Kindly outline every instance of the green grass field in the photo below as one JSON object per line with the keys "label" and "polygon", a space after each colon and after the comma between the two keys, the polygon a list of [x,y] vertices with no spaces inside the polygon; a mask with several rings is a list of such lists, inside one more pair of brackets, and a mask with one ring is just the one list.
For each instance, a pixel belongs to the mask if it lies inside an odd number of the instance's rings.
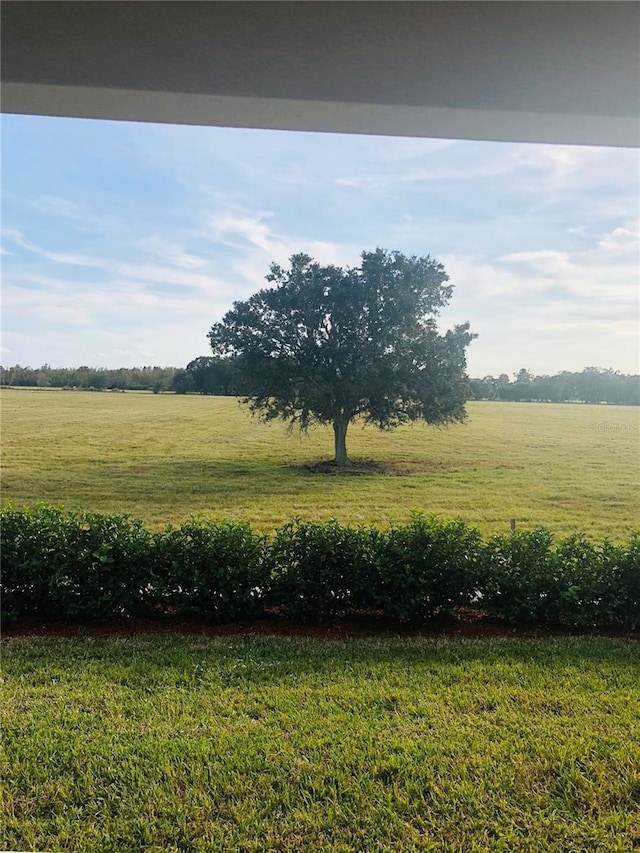
{"label": "green grass field", "polygon": [[137,393],[96,393],[6,389],[2,391],[3,500],[19,506],[43,500],[69,508],[125,512],[141,517],[153,526],[182,521],[194,512],[245,520],[266,531],[296,515],[317,521],[334,517],[344,523],[384,525],[406,519],[413,508],[447,517],[460,517],[486,534],[506,530],[512,517],[523,527],[545,525],[560,536],[578,531],[596,538],[624,539],[640,518],[640,409],[629,407],[474,402],[468,405],[469,423],[438,430],[422,425],[386,432],[353,426],[348,437],[349,453],[356,459],[372,459],[389,466],[389,473],[337,476],[307,471],[303,465],[332,457],[332,435],[329,428],[316,428],[307,437],[289,433],[282,424],[265,425],[251,418],[234,399]]}
{"label": "green grass field", "polygon": [[6,641],[4,650],[2,847],[16,850],[91,851],[216,851],[266,853],[371,853],[431,851],[439,853],[572,853],[630,851],[640,845],[640,656],[634,642],[599,639],[515,640],[390,639],[334,641],[264,637],[141,637],[132,638]]}

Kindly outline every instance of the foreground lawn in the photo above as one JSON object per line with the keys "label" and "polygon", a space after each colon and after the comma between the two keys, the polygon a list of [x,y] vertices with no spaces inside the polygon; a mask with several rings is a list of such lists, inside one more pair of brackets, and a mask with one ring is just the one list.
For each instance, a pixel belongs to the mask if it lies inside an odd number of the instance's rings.
{"label": "foreground lawn", "polygon": [[440,430],[419,425],[387,433],[351,426],[347,442],[353,459],[372,459],[387,466],[388,474],[334,476],[312,472],[303,466],[331,457],[333,437],[330,428],[312,430],[308,437],[289,435],[282,424],[265,425],[250,418],[234,399],[133,393],[98,393],[2,389],[2,405],[3,477],[2,499],[20,506],[41,501],[64,504],[68,509],[131,513],[157,528],[167,522],[180,522],[195,512],[251,522],[256,528],[267,532],[297,514],[311,520],[338,519],[341,523],[385,525],[390,522],[406,522],[412,508],[450,518],[459,516],[485,534],[508,531],[510,518],[516,518],[521,529],[544,525],[560,536],[580,531],[596,539],[625,540],[640,516],[639,407],[473,402],[468,405],[469,423]]}
{"label": "foreground lawn", "polygon": [[58,640],[13,639],[4,644],[3,736],[5,751],[2,846],[9,849],[71,851],[270,851],[288,852],[417,851],[530,851],[571,853],[629,851],[640,845],[640,656],[638,643],[603,639],[505,640],[388,639],[337,641],[264,637],[205,638],[146,635],[134,638]]}

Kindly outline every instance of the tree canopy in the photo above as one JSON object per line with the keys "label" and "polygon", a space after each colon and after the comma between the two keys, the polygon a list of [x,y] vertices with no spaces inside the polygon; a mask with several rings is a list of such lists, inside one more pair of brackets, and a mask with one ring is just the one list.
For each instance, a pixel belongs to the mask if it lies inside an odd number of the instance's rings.
{"label": "tree canopy", "polygon": [[314,423],[334,425],[335,463],[349,464],[346,448],[347,427],[357,416],[383,429],[420,419],[434,425],[464,420],[467,389],[465,351],[474,336],[466,323],[440,335],[435,322],[440,309],[449,302],[453,290],[443,266],[430,256],[418,257],[380,249],[362,253],[360,267],[322,266],[304,253],[291,256],[289,270],[273,263],[266,278],[272,284],[245,301],[238,302],[208,334],[215,355],[233,357],[240,366],[240,389],[250,408],[267,420],[278,418],[305,429]]}

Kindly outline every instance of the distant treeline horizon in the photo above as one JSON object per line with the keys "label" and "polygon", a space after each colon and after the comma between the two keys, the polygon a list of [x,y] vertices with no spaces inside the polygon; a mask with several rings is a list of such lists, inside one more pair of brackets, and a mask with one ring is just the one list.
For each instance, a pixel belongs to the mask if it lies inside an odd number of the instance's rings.
{"label": "distant treeline horizon", "polygon": [[[83,366],[75,368],[54,368],[46,364],[37,368],[19,366],[0,367],[0,386],[72,389],[96,391],[141,391],[230,396],[242,395],[242,375],[241,362],[233,359],[202,356],[191,361],[186,368],[151,366],[112,369]],[[553,375],[535,375],[524,368],[510,376],[505,373],[469,379],[469,399],[529,402],[567,402],[604,403],[616,405],[640,405],[640,375],[626,375],[610,368],[586,367],[580,372],[562,371]]]}

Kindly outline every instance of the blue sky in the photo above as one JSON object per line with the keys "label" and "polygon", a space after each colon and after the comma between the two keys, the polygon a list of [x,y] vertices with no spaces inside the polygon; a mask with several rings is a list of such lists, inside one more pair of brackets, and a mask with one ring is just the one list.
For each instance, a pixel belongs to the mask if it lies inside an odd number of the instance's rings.
{"label": "blue sky", "polygon": [[443,263],[456,290],[440,321],[442,329],[467,320],[479,336],[468,352],[469,373],[474,376],[515,372],[523,367],[539,374],[597,366],[638,373],[639,152],[621,149],[394,138],[124,123],[5,115],[2,120],[2,192],[3,364],[78,366],[184,365],[194,357],[208,353],[207,331],[237,301],[264,287],[270,261],[285,263],[290,255],[303,250],[322,262],[356,266],[361,250],[379,247],[435,257]]}

